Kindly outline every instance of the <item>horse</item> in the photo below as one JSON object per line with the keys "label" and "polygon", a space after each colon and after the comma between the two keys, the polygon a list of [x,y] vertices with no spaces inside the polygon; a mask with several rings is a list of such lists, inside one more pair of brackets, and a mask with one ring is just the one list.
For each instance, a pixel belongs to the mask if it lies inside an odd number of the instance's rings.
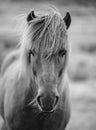
{"label": "horse", "polygon": [[34,13],[34,10],[31,11],[26,15],[24,27],[25,27],[25,31],[23,32],[20,40],[18,49],[10,54],[5,58],[1,68],[0,81],[0,114],[3,121],[1,130],[64,130],[69,122],[70,116],[70,101],[69,86],[67,70],[69,50],[68,39],[67,31],[71,23],[71,17],[69,12],[67,12],[64,18],[61,15],[57,9],[51,8],[47,10],[41,10]]}

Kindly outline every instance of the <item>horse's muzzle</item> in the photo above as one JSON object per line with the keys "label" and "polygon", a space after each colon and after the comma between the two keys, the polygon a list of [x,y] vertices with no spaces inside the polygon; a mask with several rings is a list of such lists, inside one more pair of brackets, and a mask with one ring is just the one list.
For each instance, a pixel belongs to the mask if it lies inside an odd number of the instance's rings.
{"label": "horse's muzzle", "polygon": [[40,109],[44,112],[53,112],[55,109],[59,100],[59,96],[55,96],[51,95],[53,96],[47,95],[46,96],[42,94],[43,95],[38,96],[37,99],[38,104]]}

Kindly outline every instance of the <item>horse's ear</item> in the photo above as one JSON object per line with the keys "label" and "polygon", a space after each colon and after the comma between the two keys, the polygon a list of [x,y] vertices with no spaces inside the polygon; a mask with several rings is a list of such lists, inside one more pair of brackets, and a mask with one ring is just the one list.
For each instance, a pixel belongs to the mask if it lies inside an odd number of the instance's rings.
{"label": "horse's ear", "polygon": [[35,18],[37,17],[35,16],[34,11],[32,11],[28,14],[27,19],[28,24],[30,21],[31,21]]}
{"label": "horse's ear", "polygon": [[63,19],[65,23],[67,29],[68,29],[71,23],[71,17],[69,12],[67,12],[65,17]]}

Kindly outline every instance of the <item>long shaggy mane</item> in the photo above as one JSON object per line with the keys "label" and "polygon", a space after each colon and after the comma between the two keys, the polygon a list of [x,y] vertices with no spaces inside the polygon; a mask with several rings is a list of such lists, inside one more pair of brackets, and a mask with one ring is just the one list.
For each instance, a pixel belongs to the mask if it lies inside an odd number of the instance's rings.
{"label": "long shaggy mane", "polygon": [[37,13],[37,18],[35,18],[31,21],[30,22],[30,26],[27,26],[26,31],[23,35],[23,36],[21,44],[21,54],[23,50],[23,53],[27,51],[28,53],[30,49],[35,50],[36,53],[40,52],[42,56],[40,57],[44,58],[45,51],[46,52],[48,57],[52,55],[52,54],[57,52],[58,50],[59,49],[63,47],[63,48],[66,47],[67,38],[66,29],[62,16],[60,14],[57,9],[50,8],[52,9],[48,10],[44,11],[46,12],[41,12],[41,15],[38,15]]}
{"label": "long shaggy mane", "polygon": [[49,8],[51,9],[35,12],[35,14],[37,17],[33,19],[30,23],[28,23],[26,17],[25,20],[25,24],[23,20],[24,26],[24,31],[23,31],[19,45],[20,45],[19,50],[20,54],[19,52],[20,57],[18,61],[20,63],[20,67],[19,68],[21,73],[24,72],[26,73],[26,71],[30,72],[30,67],[28,63],[28,59],[29,53],[30,50],[34,50],[35,52],[40,54],[42,60],[43,59],[47,59],[51,57],[54,54],[61,48],[66,48],[68,47],[67,42],[67,33],[65,24],[63,18],[59,12],[56,8]]}

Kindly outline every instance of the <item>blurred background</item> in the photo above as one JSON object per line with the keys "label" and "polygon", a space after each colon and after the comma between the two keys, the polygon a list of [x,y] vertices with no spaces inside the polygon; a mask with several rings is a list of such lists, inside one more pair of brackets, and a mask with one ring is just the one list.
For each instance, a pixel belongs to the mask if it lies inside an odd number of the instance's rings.
{"label": "blurred background", "polygon": [[65,15],[68,10],[71,14],[72,19],[72,23],[68,31],[69,41],[70,50],[69,67],[68,71],[69,71],[70,84],[71,102],[72,115],[69,123],[67,127],[67,130],[96,130],[96,0],[0,0],[0,67],[4,58],[9,52],[15,48],[19,40],[20,36],[18,29],[19,31],[20,29],[19,22],[20,15],[27,14],[30,10],[31,9],[38,9],[44,7],[45,5],[52,4],[56,6],[60,11],[63,17]]}

